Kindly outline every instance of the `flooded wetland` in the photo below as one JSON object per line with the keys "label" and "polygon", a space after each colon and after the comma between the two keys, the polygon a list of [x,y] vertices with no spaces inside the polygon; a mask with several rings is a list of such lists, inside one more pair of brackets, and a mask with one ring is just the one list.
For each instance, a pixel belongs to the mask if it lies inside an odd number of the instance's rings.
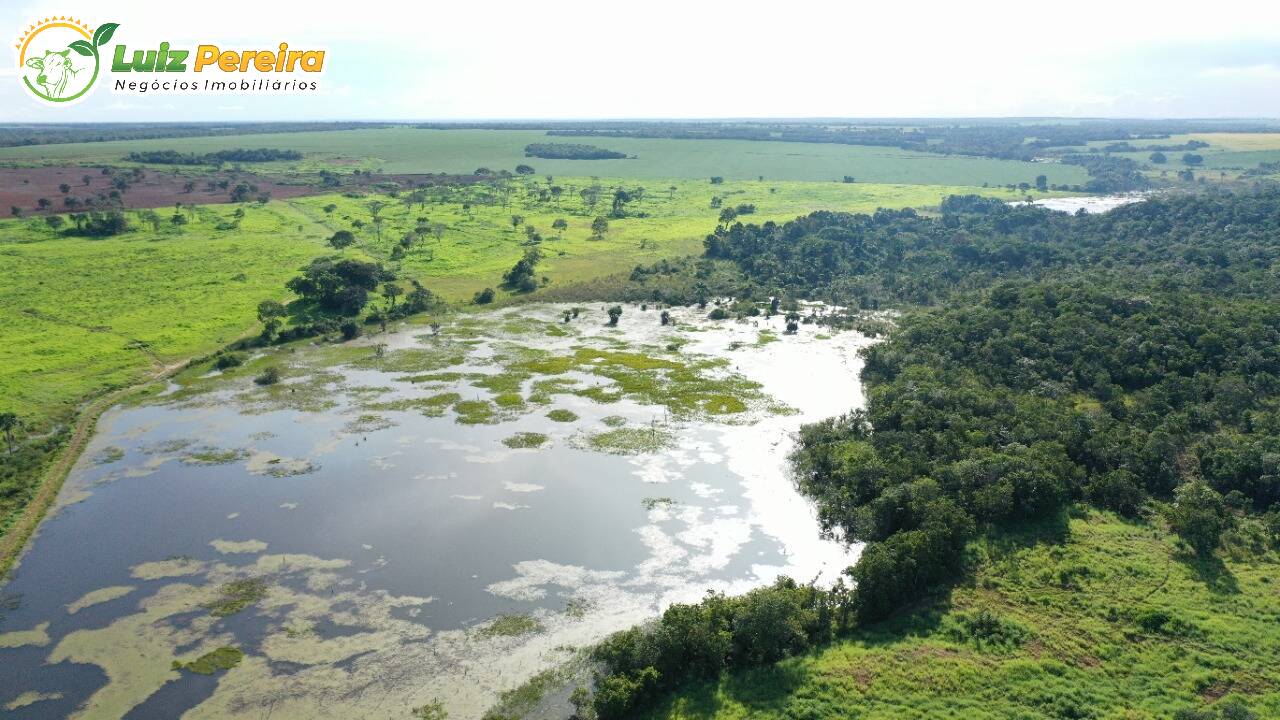
{"label": "flooded wetland", "polygon": [[0,595],[0,704],[12,718],[99,717],[408,718],[414,709],[437,702],[454,718],[476,718],[538,673],[563,666],[605,635],[654,617],[672,602],[696,601],[709,590],[739,593],[785,575],[826,584],[855,559],[857,551],[821,537],[812,507],[796,493],[786,470],[792,434],[803,423],[847,411],[860,401],[858,350],[871,340],[807,323],[788,336],[782,317],[713,321],[694,309],[671,309],[676,325],[662,326],[657,309],[626,305],[618,327],[609,326],[606,306],[526,305],[493,312],[455,314],[434,327],[410,326],[341,343],[287,346],[259,352],[222,371],[205,362],[153,392],[107,413],[35,540]]}

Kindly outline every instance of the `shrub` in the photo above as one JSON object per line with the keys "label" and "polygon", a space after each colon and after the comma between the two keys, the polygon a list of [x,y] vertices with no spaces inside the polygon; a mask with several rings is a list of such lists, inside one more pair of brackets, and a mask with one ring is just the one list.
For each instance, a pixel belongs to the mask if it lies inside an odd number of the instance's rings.
{"label": "shrub", "polygon": [[346,320],[340,326],[341,337],[345,340],[351,340],[357,338],[361,333],[361,329],[358,323],[352,320]]}
{"label": "shrub", "polygon": [[281,375],[277,367],[272,366],[267,368],[253,380],[258,385],[266,386],[278,383],[281,379]]}
{"label": "shrub", "polygon": [[214,367],[219,370],[224,370],[239,366],[243,364],[245,360],[245,356],[239,353],[227,352],[219,355],[214,362]]}

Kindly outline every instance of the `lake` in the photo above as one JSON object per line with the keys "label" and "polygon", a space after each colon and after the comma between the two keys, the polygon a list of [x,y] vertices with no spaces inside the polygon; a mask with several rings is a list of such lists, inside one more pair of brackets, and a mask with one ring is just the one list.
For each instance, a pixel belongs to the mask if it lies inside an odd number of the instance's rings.
{"label": "lake", "polygon": [[[799,425],[860,407],[859,352],[871,339],[807,323],[788,336],[781,317],[709,322],[700,310],[673,308],[675,327],[660,324],[658,310],[627,305],[618,327],[608,327],[605,306],[527,305],[493,312],[455,314],[437,329],[415,326],[343,343],[269,349],[224,372],[197,367],[158,392],[107,412],[51,513],[0,596],[0,703],[14,718],[101,717],[407,718],[412,708],[439,700],[454,718],[479,717],[499,696],[537,673],[569,662],[607,634],[654,617],[671,603],[695,601],[711,590],[734,594],[772,582],[779,574],[828,585],[857,557],[857,548],[822,538],[813,507],[794,490],[785,461]],[[278,385],[253,381],[268,366],[282,371]]]}

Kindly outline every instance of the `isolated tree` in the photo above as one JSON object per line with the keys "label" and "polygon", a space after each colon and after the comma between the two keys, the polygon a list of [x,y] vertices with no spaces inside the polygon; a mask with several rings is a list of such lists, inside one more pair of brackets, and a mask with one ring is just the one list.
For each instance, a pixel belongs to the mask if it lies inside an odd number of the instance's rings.
{"label": "isolated tree", "polygon": [[723,208],[719,215],[719,222],[726,225],[736,219],[737,215],[737,211],[733,208]]}
{"label": "isolated tree", "polygon": [[325,205],[322,209],[327,214],[331,214],[337,207],[337,205],[333,203],[330,203]]}
{"label": "isolated tree", "polygon": [[345,248],[355,243],[356,239],[355,235],[351,232],[347,230],[339,230],[332,235],[327,241],[330,246],[340,250]]}
{"label": "isolated tree", "polygon": [[378,242],[380,242],[381,236],[381,231],[385,221],[385,219],[379,215],[372,218],[372,223],[375,233],[375,237]]}
{"label": "isolated tree", "polygon": [[257,307],[257,317],[264,327],[261,336],[268,341],[275,336],[287,311],[284,305],[277,301],[268,299],[260,302]]}
{"label": "isolated tree", "polygon": [[0,430],[4,435],[6,439],[8,452],[12,455],[14,448],[14,434],[21,426],[21,421],[15,413],[11,412],[0,413]]}
{"label": "isolated tree", "polygon": [[60,215],[50,215],[45,217],[45,223],[50,229],[56,232],[66,223]]}
{"label": "isolated tree", "polygon": [[188,194],[193,192],[196,184],[194,181],[186,181],[183,186],[183,192]]}
{"label": "isolated tree", "polygon": [[623,309],[620,305],[616,305],[608,309],[609,320],[607,325],[612,326],[617,326],[620,319],[623,313]]}
{"label": "isolated tree", "polygon": [[47,198],[42,198],[37,199],[37,207],[41,210],[48,210],[52,206],[52,202]]}
{"label": "isolated tree", "polygon": [[513,231],[519,227],[525,220],[523,216],[516,214],[510,215],[510,221],[513,228]]}
{"label": "isolated tree", "polygon": [[677,186],[672,185],[668,187],[668,194],[669,200],[674,200],[676,194],[678,190]]}
{"label": "isolated tree", "polygon": [[1046,192],[1048,189],[1048,180],[1046,175],[1042,174],[1035,177],[1035,187],[1041,192]]}
{"label": "isolated tree", "polygon": [[473,301],[476,304],[488,304],[493,302],[496,294],[493,288],[487,287],[482,290],[474,294]]}
{"label": "isolated tree", "polygon": [[430,229],[437,241],[441,240],[447,228],[445,224],[437,222],[430,225]]}
{"label": "isolated tree", "polygon": [[517,175],[531,175],[535,173],[534,168],[526,164],[519,164],[515,167],[515,171]]}
{"label": "isolated tree", "polygon": [[14,217],[21,217],[23,211],[20,207],[16,206],[11,206],[11,215]]}
{"label": "isolated tree", "polygon": [[89,186],[92,180],[92,176],[87,174],[82,176],[82,181],[85,186]]}
{"label": "isolated tree", "polygon": [[594,239],[598,240],[603,238],[604,234],[608,231],[609,227],[608,221],[603,216],[598,216],[593,221],[591,227]]}
{"label": "isolated tree", "polygon": [[1190,481],[1176,489],[1174,502],[1164,513],[1171,529],[1192,547],[1198,555],[1206,556],[1212,553],[1219,545],[1222,533],[1230,527],[1231,519],[1222,496],[1203,481]]}
{"label": "isolated tree", "polygon": [[395,307],[397,298],[405,292],[399,285],[389,282],[384,284],[382,291],[383,296],[387,299],[390,306],[393,310]]}
{"label": "isolated tree", "polygon": [[1203,156],[1192,153],[1187,153],[1182,156],[1182,160],[1185,165],[1192,166],[1200,166],[1204,160]]}
{"label": "isolated tree", "polygon": [[568,228],[568,223],[562,218],[558,218],[552,222],[552,229],[556,230],[558,235],[563,235],[563,231]]}
{"label": "isolated tree", "polygon": [[1150,162],[1154,164],[1167,164],[1167,156],[1163,152],[1157,151],[1149,155]]}
{"label": "isolated tree", "polygon": [[59,190],[65,195],[69,193],[71,187],[68,183],[63,183],[59,185]]}
{"label": "isolated tree", "polygon": [[631,193],[621,188],[617,188],[614,192],[612,200],[611,212],[611,216],[617,218],[621,218],[625,216],[626,208],[626,204],[632,201],[633,197]]}

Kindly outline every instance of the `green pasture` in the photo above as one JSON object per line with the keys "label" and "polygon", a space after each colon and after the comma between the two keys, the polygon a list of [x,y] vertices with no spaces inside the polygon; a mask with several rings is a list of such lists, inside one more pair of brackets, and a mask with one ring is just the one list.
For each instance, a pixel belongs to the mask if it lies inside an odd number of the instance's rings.
{"label": "green pasture", "polygon": [[[298,163],[274,163],[279,169],[314,170],[323,165],[339,168],[378,168],[387,173],[469,173],[480,167],[509,171],[522,162],[533,166],[540,174],[645,178],[706,178],[714,176],[736,179],[839,181],[846,175],[871,183],[965,185],[1033,183],[1036,175],[1047,174],[1050,184],[1084,184],[1088,175],[1079,167],[904,151],[897,148],[761,141],[640,139],[625,138],[550,138],[542,131],[452,130],[420,130],[408,126],[382,129],[123,141],[0,148],[0,163],[118,163],[131,151],[172,149],[187,153],[204,153],[222,149],[263,147],[299,150],[309,157]],[[636,156],[625,160],[548,160],[524,157],[523,148],[533,142],[588,143]]]}
{"label": "green pasture", "polygon": [[99,390],[134,382],[155,369],[189,356],[211,351],[243,334],[255,323],[255,303],[264,298],[287,298],[283,284],[304,262],[324,252],[323,233],[302,213],[281,202],[265,206],[245,205],[246,214],[238,230],[215,230],[217,223],[232,221],[233,205],[198,207],[191,223],[180,228],[167,223],[156,233],[134,220],[135,231],[107,239],[57,236],[38,219],[0,221],[0,262],[5,268],[5,282],[0,285],[0,397],[30,425],[40,429],[50,419],[66,417],[82,398]]}
{"label": "green pasture", "polygon": [[1247,538],[1237,537],[1224,557],[1196,561],[1175,549],[1175,539],[1157,523],[1127,521],[1093,511],[1062,526],[1055,523],[994,537],[977,547],[977,571],[971,583],[954,591],[948,601],[931,604],[890,623],[858,632],[853,638],[774,667],[732,674],[715,683],[693,683],[661,704],[649,717],[686,720],[771,720],[777,718],[846,718],[853,720],[961,718],[981,720],[1072,718],[1151,720],[1173,717],[1177,710],[1242,705],[1252,712],[1193,717],[1280,717],[1280,635],[1276,583],[1280,582],[1280,562],[1274,552],[1251,547]]}
{"label": "green pasture", "polygon": [[[721,209],[712,208],[712,197],[720,197],[723,207],[754,204],[756,212],[739,218],[743,222],[785,221],[814,210],[873,212],[876,208],[935,207],[948,194],[978,193],[1013,199],[1021,197],[1003,189],[981,187],[737,181],[714,185],[704,180],[556,177],[551,184],[539,175],[513,184],[509,198],[480,186],[455,190],[448,201],[409,205],[383,196],[354,198],[335,194],[296,199],[290,202],[317,223],[323,223],[332,231],[346,229],[356,233],[358,251],[400,268],[402,276],[419,278],[430,289],[453,301],[465,301],[483,287],[498,287],[503,274],[531,247],[526,228],[532,225],[543,239],[536,245],[545,257],[537,271],[555,287],[623,271],[662,259],[701,252],[703,238],[716,226]],[[609,230],[597,239],[590,228],[595,217],[609,215],[612,195],[616,189],[643,190],[642,199],[628,203],[625,218],[608,218]],[[399,263],[389,260],[394,247],[421,219],[446,226],[438,240],[433,233],[413,242]],[[387,204],[379,213],[384,222],[379,234],[372,225],[371,199]],[[600,201],[592,210],[581,197],[582,190],[597,185]],[[541,200],[538,193],[553,184],[563,189],[558,200]],[[569,226],[561,232],[551,226],[560,218]],[[524,218],[519,226],[512,225],[513,214]],[[323,208],[337,206],[327,214]]]}
{"label": "green pasture", "polygon": [[[166,364],[214,350],[256,328],[255,305],[264,298],[289,299],[283,284],[313,257],[336,252],[323,242],[338,229],[354,229],[359,242],[343,253],[380,260],[452,301],[467,302],[478,289],[499,286],[502,274],[529,248],[524,226],[513,228],[510,215],[520,214],[544,236],[540,247],[546,258],[537,270],[555,287],[627,270],[638,264],[700,251],[702,239],[714,228],[720,211],[711,208],[711,197],[720,195],[725,206],[753,203],[758,211],[743,221],[786,220],[815,209],[872,211],[878,207],[928,207],[950,193],[979,192],[1013,198],[1008,191],[967,187],[742,181],[713,185],[706,181],[558,178],[564,191],[559,202],[540,202],[536,192],[547,183],[540,177],[514,183],[506,203],[491,188],[456,188],[420,207],[383,195],[354,197],[333,194],[260,204],[200,206],[186,226],[172,226],[166,210],[162,227],[156,232],[128,212],[134,229],[122,236],[100,239],[57,235],[36,218],[0,220],[0,260],[6,268],[6,281],[0,288],[0,398],[35,428],[67,415],[87,394],[135,381]],[[615,187],[645,187],[644,199],[628,206],[630,217],[612,220],[602,239],[591,239],[593,217],[607,214]],[[446,226],[439,240],[430,234],[409,248],[402,261],[391,261],[392,248],[421,218]],[[380,241],[372,226],[369,201],[387,202]],[[578,192],[597,182],[601,188],[599,205],[589,213]],[[247,213],[238,228],[227,228],[238,206]],[[561,234],[550,227],[557,217],[570,226]]]}

